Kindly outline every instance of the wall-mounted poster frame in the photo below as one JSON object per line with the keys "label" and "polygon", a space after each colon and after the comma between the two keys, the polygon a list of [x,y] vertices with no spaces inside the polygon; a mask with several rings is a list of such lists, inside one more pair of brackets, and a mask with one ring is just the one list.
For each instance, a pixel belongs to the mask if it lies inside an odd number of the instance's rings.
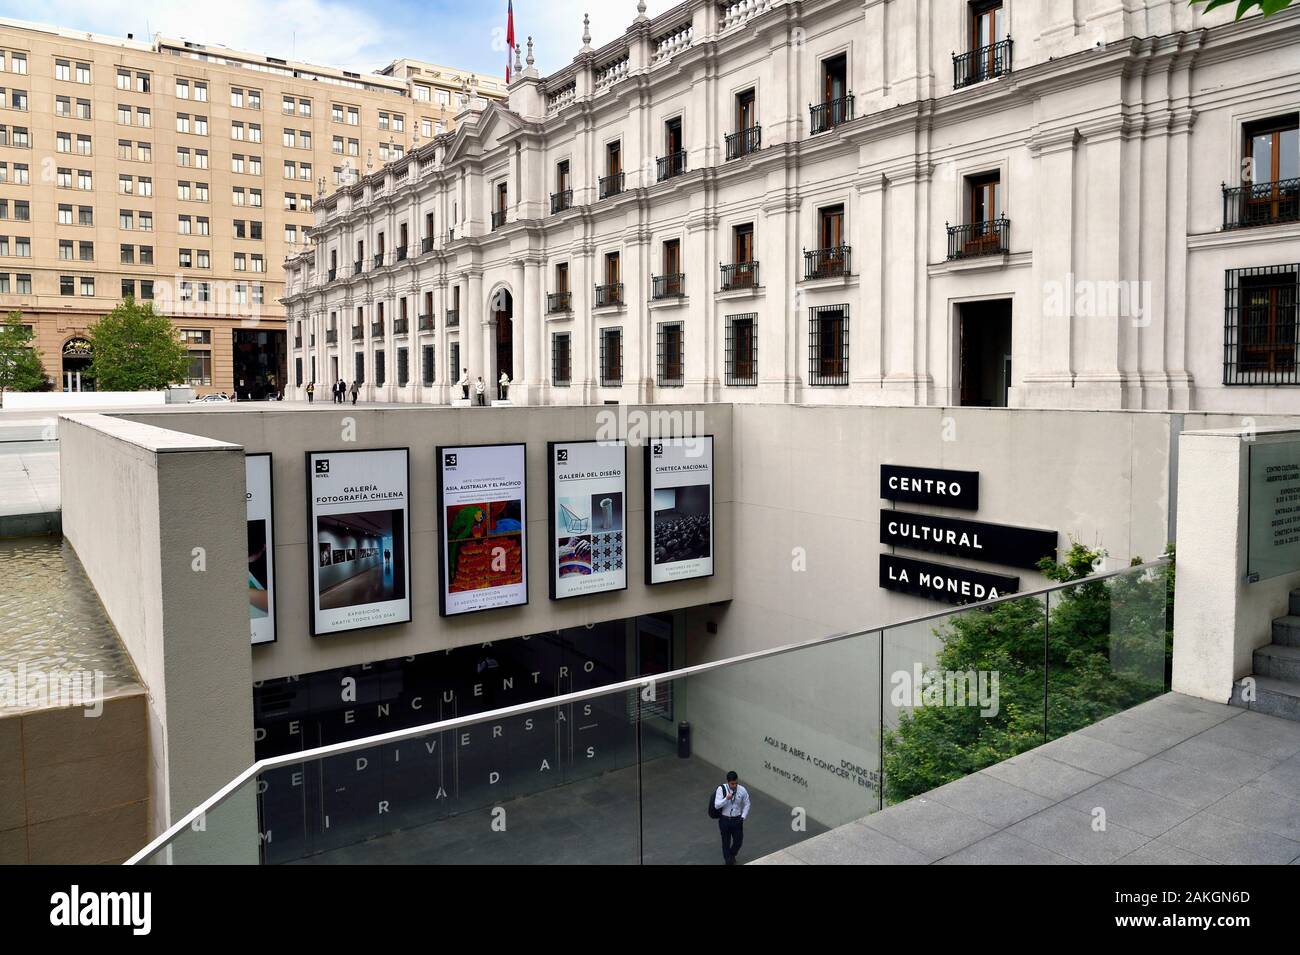
{"label": "wall-mounted poster frame", "polygon": [[248,576],[251,643],[256,646],[277,641],[277,616],[272,455],[267,452],[246,454],[246,512],[248,547]]}
{"label": "wall-mounted poster frame", "polygon": [[692,437],[651,438],[644,455],[645,549],[645,581],[648,586],[713,576],[715,571],[714,440],[712,434]]}
{"label": "wall-mounted poster frame", "polygon": [[625,441],[592,440],[548,442],[548,543],[549,597],[555,600],[628,589],[627,450]]}
{"label": "wall-mounted poster frame", "polygon": [[[357,631],[412,621],[410,553],[410,473],[408,448],[379,448],[305,452],[306,503],[307,507],[309,628],[312,636]],[[375,553],[363,561],[354,556],[362,546]],[[324,563],[322,542],[330,544],[331,563]],[[354,559],[345,559],[351,550]]]}
{"label": "wall-mounted poster frame", "polygon": [[[439,611],[445,617],[528,604],[526,444],[520,443],[493,444],[438,446],[435,450],[435,472],[437,476],[437,499],[439,566]],[[487,581],[483,586],[474,585],[475,580]]]}

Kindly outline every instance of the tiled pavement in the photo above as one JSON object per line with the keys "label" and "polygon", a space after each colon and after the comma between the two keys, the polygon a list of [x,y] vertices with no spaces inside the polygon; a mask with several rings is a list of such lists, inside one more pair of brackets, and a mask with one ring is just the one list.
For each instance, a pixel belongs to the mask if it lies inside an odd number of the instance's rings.
{"label": "tiled pavement", "polygon": [[1300,723],[1171,693],[928,793],[756,860],[754,864],[1300,864]]}

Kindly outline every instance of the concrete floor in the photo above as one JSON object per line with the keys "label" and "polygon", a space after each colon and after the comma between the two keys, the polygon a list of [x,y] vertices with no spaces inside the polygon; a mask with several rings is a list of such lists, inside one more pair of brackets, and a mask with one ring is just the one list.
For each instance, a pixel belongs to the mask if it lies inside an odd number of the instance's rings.
{"label": "concrete floor", "polygon": [[1300,723],[1170,693],[987,769],[757,861],[770,864],[1300,864]]}
{"label": "concrete floor", "polygon": [[[701,760],[668,756],[564,786],[504,803],[506,831],[492,831],[490,807],[302,859],[307,864],[596,864],[722,864],[718,823],[706,814],[709,793],[725,776],[722,770]],[[739,862],[774,853],[797,841],[827,831],[810,820],[807,832],[792,832],[790,807],[750,788],[752,805]],[[643,853],[638,856],[638,839],[643,839]],[[638,797],[645,820],[639,818]]]}
{"label": "concrete floor", "polygon": [[387,567],[375,566],[324,590],[321,594],[321,610],[339,609],[364,604],[394,599],[394,588],[393,565]]}

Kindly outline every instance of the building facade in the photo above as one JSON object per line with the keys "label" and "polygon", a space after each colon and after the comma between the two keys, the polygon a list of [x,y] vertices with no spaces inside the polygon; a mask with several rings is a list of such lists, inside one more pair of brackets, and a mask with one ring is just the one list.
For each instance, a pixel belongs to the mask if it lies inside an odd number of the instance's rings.
{"label": "building facade", "polygon": [[200,393],[223,391],[258,398],[282,389],[289,350],[281,306],[284,256],[308,242],[312,204],[325,189],[399,156],[453,126],[452,96],[468,85],[482,98],[504,96],[504,82],[404,59],[371,76],[159,36],[146,42],[0,20],[0,234],[0,309],[22,311],[54,387],[94,387],[81,373],[89,363],[86,327],[130,294],[173,317],[192,353],[189,381]]}
{"label": "building facade", "polygon": [[543,78],[527,57],[502,104],[462,103],[455,128],[316,203],[315,247],[288,260],[284,302],[293,336],[290,394],[312,381],[358,380],[367,399],[446,402],[460,397],[459,378],[511,379],[510,400],[529,403],[734,401],[1287,411],[1298,407],[1296,288],[1300,259],[1300,10],[1239,21],[1167,0],[1125,4],[872,0],[866,3],[690,0],[651,20],[641,13],[619,39],[596,50],[587,39],[570,66]]}

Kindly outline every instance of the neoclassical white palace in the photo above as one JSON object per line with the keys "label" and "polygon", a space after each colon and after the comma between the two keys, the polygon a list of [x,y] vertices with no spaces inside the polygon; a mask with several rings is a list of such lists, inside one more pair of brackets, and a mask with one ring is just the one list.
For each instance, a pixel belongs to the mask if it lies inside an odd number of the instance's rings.
{"label": "neoclassical white palace", "polygon": [[359,379],[366,400],[449,402],[465,369],[494,395],[504,370],[513,403],[729,401],[1300,411],[1297,299],[1300,239],[1300,9],[1232,22],[1230,8],[1205,15],[1182,0],[734,0],[688,0],[653,20],[640,13],[619,39],[598,49],[585,40],[571,65],[545,78],[534,69],[531,45],[502,106],[464,97],[455,132],[438,136],[316,202],[315,247],[287,262],[285,301],[293,340],[289,395]]}

